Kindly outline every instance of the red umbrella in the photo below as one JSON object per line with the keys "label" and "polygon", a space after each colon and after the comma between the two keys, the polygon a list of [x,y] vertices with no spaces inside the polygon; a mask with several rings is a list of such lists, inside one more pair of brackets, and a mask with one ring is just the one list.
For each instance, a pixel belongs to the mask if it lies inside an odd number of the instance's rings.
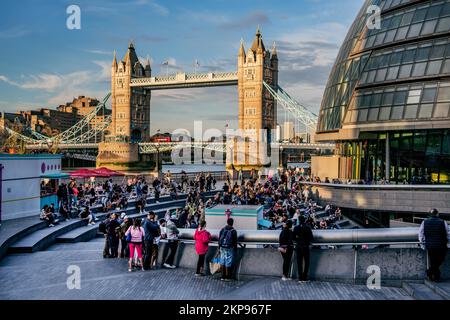
{"label": "red umbrella", "polygon": [[72,172],[70,172],[70,176],[76,178],[88,178],[94,176],[95,176],[95,174],[92,170],[86,169],[80,169]]}
{"label": "red umbrella", "polygon": [[95,176],[102,177],[119,176],[123,176],[124,174],[120,172],[109,169],[105,167],[103,167],[93,170],[92,171],[98,175]]}

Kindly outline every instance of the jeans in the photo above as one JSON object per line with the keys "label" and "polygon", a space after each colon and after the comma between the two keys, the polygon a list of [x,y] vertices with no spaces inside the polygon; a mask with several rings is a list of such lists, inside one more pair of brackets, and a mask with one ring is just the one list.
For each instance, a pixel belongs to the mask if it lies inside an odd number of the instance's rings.
{"label": "jeans", "polygon": [[111,256],[113,257],[117,257],[118,256],[118,252],[119,240],[118,236],[114,235],[108,235],[107,237],[109,244],[109,248],[111,252]]}
{"label": "jeans", "polygon": [[[299,280],[307,280],[310,262],[310,247],[308,246],[297,246],[296,252],[297,258],[298,274]],[[303,269],[303,260],[305,264]]]}
{"label": "jeans", "polygon": [[170,253],[166,260],[166,263],[170,265],[173,265],[176,252],[178,245],[178,240],[169,240],[168,244],[169,242]]}
{"label": "jeans", "polygon": [[204,268],[205,258],[206,254],[202,254],[198,256],[198,259],[196,273],[199,274],[200,274],[203,268]]}
{"label": "jeans", "polygon": [[146,271],[147,270],[151,269],[151,261],[152,249],[153,239],[151,240],[144,240],[144,246],[143,263],[143,267]]}
{"label": "jeans", "polygon": [[289,275],[289,271],[291,262],[291,260],[293,253],[293,249],[292,247],[288,247],[286,253],[281,253],[283,260],[283,276],[287,277],[288,279]]}

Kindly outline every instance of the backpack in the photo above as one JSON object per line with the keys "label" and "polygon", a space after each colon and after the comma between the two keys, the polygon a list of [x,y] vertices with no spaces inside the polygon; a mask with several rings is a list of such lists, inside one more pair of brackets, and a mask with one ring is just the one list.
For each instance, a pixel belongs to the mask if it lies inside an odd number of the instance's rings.
{"label": "backpack", "polygon": [[225,248],[232,248],[233,236],[233,229],[224,229],[224,230],[221,237],[219,242],[219,246]]}

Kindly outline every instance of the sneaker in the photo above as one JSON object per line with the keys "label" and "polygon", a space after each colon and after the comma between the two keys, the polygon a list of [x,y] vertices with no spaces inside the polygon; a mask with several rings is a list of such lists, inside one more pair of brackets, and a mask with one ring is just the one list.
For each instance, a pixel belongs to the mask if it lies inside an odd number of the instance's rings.
{"label": "sneaker", "polygon": [[128,272],[132,272],[132,269],[130,268],[129,267]]}
{"label": "sneaker", "polygon": [[225,278],[222,278],[219,280],[224,281],[225,281]]}
{"label": "sneaker", "polygon": [[49,227],[54,227],[54,225],[53,224],[49,224]]}
{"label": "sneaker", "polygon": [[174,265],[170,265],[171,270],[172,269],[175,269],[177,267]]}
{"label": "sneaker", "polygon": [[169,264],[165,263],[162,265],[167,268],[171,268],[171,266]]}
{"label": "sneaker", "polygon": [[195,276],[197,277],[201,277],[206,276],[202,273],[196,273]]}
{"label": "sneaker", "polygon": [[286,281],[289,280],[287,277],[283,276],[282,279],[282,281]]}
{"label": "sneaker", "polygon": [[147,271],[143,268],[140,270],[145,271]]}

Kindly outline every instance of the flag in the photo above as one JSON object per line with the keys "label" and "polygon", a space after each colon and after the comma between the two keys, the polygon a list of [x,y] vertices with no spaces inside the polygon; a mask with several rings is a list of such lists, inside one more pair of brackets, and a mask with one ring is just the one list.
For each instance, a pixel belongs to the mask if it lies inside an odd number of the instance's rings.
{"label": "flag", "polygon": [[168,66],[169,65],[169,61],[167,61],[169,60],[165,61],[161,64],[164,65]]}
{"label": "flag", "polygon": [[196,58],[195,62],[195,66],[198,67],[200,66],[199,62]]}

